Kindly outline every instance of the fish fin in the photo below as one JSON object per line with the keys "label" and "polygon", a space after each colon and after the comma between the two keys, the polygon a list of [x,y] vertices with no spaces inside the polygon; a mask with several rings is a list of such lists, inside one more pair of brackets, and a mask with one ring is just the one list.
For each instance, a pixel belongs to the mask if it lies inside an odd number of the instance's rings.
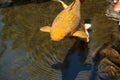
{"label": "fish fin", "polygon": [[65,10],[68,6],[69,5],[65,4],[62,0],[51,0],[53,1],[60,2],[62,5]]}
{"label": "fish fin", "polygon": [[80,27],[82,28],[84,32],[87,30],[84,24],[80,23]]}
{"label": "fish fin", "polygon": [[[84,33],[83,35],[85,34],[87,36],[85,37],[88,43],[89,42],[89,33],[87,29],[89,29],[90,27],[86,27],[84,24],[80,23],[81,28],[83,29],[83,33]],[[84,36],[83,36],[84,37]]]}
{"label": "fish fin", "polygon": [[41,27],[40,30],[41,31],[46,32],[50,32],[51,27],[49,26],[43,26],[45,27]]}
{"label": "fish fin", "polygon": [[86,33],[82,31],[77,31],[71,35],[74,36],[82,38],[87,38],[88,37]]}
{"label": "fish fin", "polygon": [[80,23],[80,27],[85,31],[85,28],[87,30],[91,28],[91,24],[84,24]]}
{"label": "fish fin", "polygon": [[85,26],[87,30],[91,29],[91,26]]}

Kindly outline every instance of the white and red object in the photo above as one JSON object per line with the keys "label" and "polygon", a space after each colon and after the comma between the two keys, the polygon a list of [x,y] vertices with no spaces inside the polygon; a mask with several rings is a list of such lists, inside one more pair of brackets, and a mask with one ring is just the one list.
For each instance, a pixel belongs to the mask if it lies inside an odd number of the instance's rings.
{"label": "white and red object", "polygon": [[118,1],[114,3],[113,8],[114,11],[119,12],[120,12],[120,0],[118,0]]}

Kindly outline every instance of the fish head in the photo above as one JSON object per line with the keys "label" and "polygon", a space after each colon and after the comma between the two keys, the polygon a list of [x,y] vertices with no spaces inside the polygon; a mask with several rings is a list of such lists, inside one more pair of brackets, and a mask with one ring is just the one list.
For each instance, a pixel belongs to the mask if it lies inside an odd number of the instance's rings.
{"label": "fish head", "polygon": [[58,29],[60,30],[58,32],[57,30],[51,31],[50,36],[51,36],[51,40],[56,41],[60,41],[64,39],[67,34],[67,33],[62,30]]}
{"label": "fish head", "polygon": [[52,35],[51,40],[54,41],[59,41],[63,40],[63,38],[57,37],[55,36],[54,38]]}
{"label": "fish head", "polygon": [[60,35],[54,34],[56,35],[51,35],[51,40],[54,41],[60,41],[64,39],[65,38]]}

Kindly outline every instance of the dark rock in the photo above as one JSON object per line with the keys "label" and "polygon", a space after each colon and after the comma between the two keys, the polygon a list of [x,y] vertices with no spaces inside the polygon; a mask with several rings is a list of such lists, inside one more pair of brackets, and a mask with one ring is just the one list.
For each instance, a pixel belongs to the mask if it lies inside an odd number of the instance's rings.
{"label": "dark rock", "polygon": [[118,66],[120,67],[120,54],[114,49],[110,47],[103,49],[100,53],[100,54],[102,57],[106,57],[112,62]]}
{"label": "dark rock", "polygon": [[116,26],[114,30],[113,31],[112,35],[111,36],[113,48],[119,52],[120,54],[120,26]]}
{"label": "dark rock", "polygon": [[120,76],[120,68],[113,63],[107,58],[103,58],[100,62],[98,66],[98,70],[99,76],[102,80],[104,79],[107,80],[111,79],[115,80],[119,80]]}

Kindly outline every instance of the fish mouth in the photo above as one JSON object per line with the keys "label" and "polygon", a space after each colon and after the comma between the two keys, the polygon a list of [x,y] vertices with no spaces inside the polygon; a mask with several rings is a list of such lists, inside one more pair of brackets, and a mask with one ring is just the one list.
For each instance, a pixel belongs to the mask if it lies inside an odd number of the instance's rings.
{"label": "fish mouth", "polygon": [[64,39],[64,37],[52,36],[51,35],[51,40],[54,41],[60,41]]}
{"label": "fish mouth", "polygon": [[58,33],[59,34],[55,33],[54,35],[51,35],[51,40],[54,41],[60,41],[64,39],[64,36]]}
{"label": "fish mouth", "polygon": [[57,42],[62,40],[64,39],[59,39],[51,38],[52,41],[56,41]]}

